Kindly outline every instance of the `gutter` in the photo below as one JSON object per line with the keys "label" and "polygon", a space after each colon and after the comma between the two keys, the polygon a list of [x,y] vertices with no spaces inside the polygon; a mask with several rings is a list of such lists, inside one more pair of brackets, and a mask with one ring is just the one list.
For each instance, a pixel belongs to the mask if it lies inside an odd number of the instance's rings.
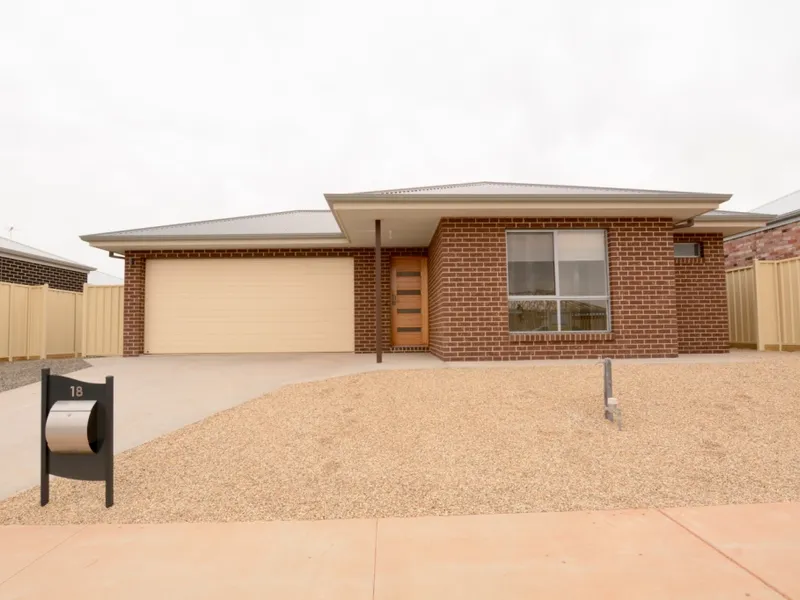
{"label": "gutter", "polygon": [[96,242],[119,242],[138,241],[147,242],[176,241],[211,240],[215,241],[238,240],[260,240],[315,239],[347,239],[341,233],[337,234],[332,233],[320,234],[316,233],[298,234],[233,234],[221,236],[216,234],[180,235],[107,235],[100,234],[80,236],[81,240],[89,243]]}

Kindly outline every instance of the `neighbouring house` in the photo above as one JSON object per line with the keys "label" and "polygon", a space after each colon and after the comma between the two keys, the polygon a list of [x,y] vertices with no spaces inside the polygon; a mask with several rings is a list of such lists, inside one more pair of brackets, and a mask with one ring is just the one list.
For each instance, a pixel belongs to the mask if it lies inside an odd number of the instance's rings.
{"label": "neighbouring house", "polygon": [[54,289],[78,292],[82,291],[83,287],[89,273],[96,270],[92,267],[81,264],[15,241],[5,237],[0,237],[0,281],[28,285],[40,285],[47,284]]}
{"label": "neighbouring house", "polygon": [[124,281],[122,278],[106,273],[98,271],[95,271],[89,274],[88,282],[90,285],[103,286],[123,285]]}
{"label": "neighbouring house", "polygon": [[282,352],[375,352],[380,362],[382,352],[427,351],[447,361],[598,357],[673,357],[680,353],[727,352],[729,343],[722,237],[765,226],[766,219],[752,214],[716,210],[731,196],[718,194],[505,183],[474,183],[344,194],[325,194],[329,210],[284,212],[88,235],[81,237],[95,247],[125,256],[123,354]]}
{"label": "neighbouring house", "polygon": [[792,193],[754,209],[758,213],[767,213],[773,215],[764,227],[726,237],[724,244],[726,268],[749,266],[755,260],[779,260],[800,257],[800,189]]}

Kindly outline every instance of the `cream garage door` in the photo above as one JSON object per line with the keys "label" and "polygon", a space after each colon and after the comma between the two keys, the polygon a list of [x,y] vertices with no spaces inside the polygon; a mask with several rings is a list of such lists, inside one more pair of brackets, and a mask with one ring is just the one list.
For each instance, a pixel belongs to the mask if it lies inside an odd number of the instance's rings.
{"label": "cream garage door", "polygon": [[328,352],[349,352],[354,350],[354,266],[352,258],[236,258],[230,259],[154,259],[146,262],[145,313],[145,352],[155,354],[186,353]]}

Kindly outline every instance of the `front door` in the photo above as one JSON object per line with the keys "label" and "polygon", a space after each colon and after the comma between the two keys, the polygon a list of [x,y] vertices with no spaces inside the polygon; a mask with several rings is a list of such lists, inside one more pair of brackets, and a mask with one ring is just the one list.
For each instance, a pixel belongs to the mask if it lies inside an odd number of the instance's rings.
{"label": "front door", "polygon": [[394,257],[392,260],[391,277],[392,309],[392,346],[428,346],[428,306],[427,273],[427,257]]}

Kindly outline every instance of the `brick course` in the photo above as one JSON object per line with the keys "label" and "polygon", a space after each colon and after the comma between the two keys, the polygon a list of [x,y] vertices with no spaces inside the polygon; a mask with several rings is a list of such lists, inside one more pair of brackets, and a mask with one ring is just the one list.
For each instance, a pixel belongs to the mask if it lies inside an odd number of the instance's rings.
{"label": "brick course", "polygon": [[[636,357],[675,357],[678,352],[678,342],[672,221],[666,218],[598,218],[486,219],[448,218],[441,221],[429,248],[430,286],[430,351],[444,360],[492,360],[556,358]],[[606,229],[608,246],[612,333],[575,333],[515,334],[509,332],[506,263],[506,229],[558,229]]]}
{"label": "brick course", "polygon": [[87,273],[4,257],[0,257],[0,281],[26,285],[39,285],[48,284],[51,288],[56,289],[77,292],[81,292],[84,284],[87,280]]}
{"label": "brick course", "polygon": [[675,280],[677,305],[678,347],[680,353],[723,353],[729,351],[728,311],[722,234],[692,234],[675,232],[675,242],[698,242],[703,244],[703,256],[699,258],[675,258]]}
{"label": "brick course", "polygon": [[798,221],[724,242],[725,265],[727,269],[751,265],[754,259],[765,260],[779,260],[800,257],[800,221]]}
{"label": "brick course", "polygon": [[[124,317],[123,334],[123,352],[125,356],[135,356],[144,352],[145,284],[146,265],[148,259],[173,258],[189,259],[204,258],[275,258],[298,257],[335,257],[352,256],[354,260],[355,330],[355,352],[360,353],[375,352],[375,310],[374,297],[375,283],[374,248],[331,248],[327,249],[259,249],[213,250],[141,251],[125,251]],[[390,352],[391,314],[390,266],[392,256],[426,256],[427,248],[383,248],[381,266],[382,280],[381,286],[382,304],[382,344],[384,351]]]}

